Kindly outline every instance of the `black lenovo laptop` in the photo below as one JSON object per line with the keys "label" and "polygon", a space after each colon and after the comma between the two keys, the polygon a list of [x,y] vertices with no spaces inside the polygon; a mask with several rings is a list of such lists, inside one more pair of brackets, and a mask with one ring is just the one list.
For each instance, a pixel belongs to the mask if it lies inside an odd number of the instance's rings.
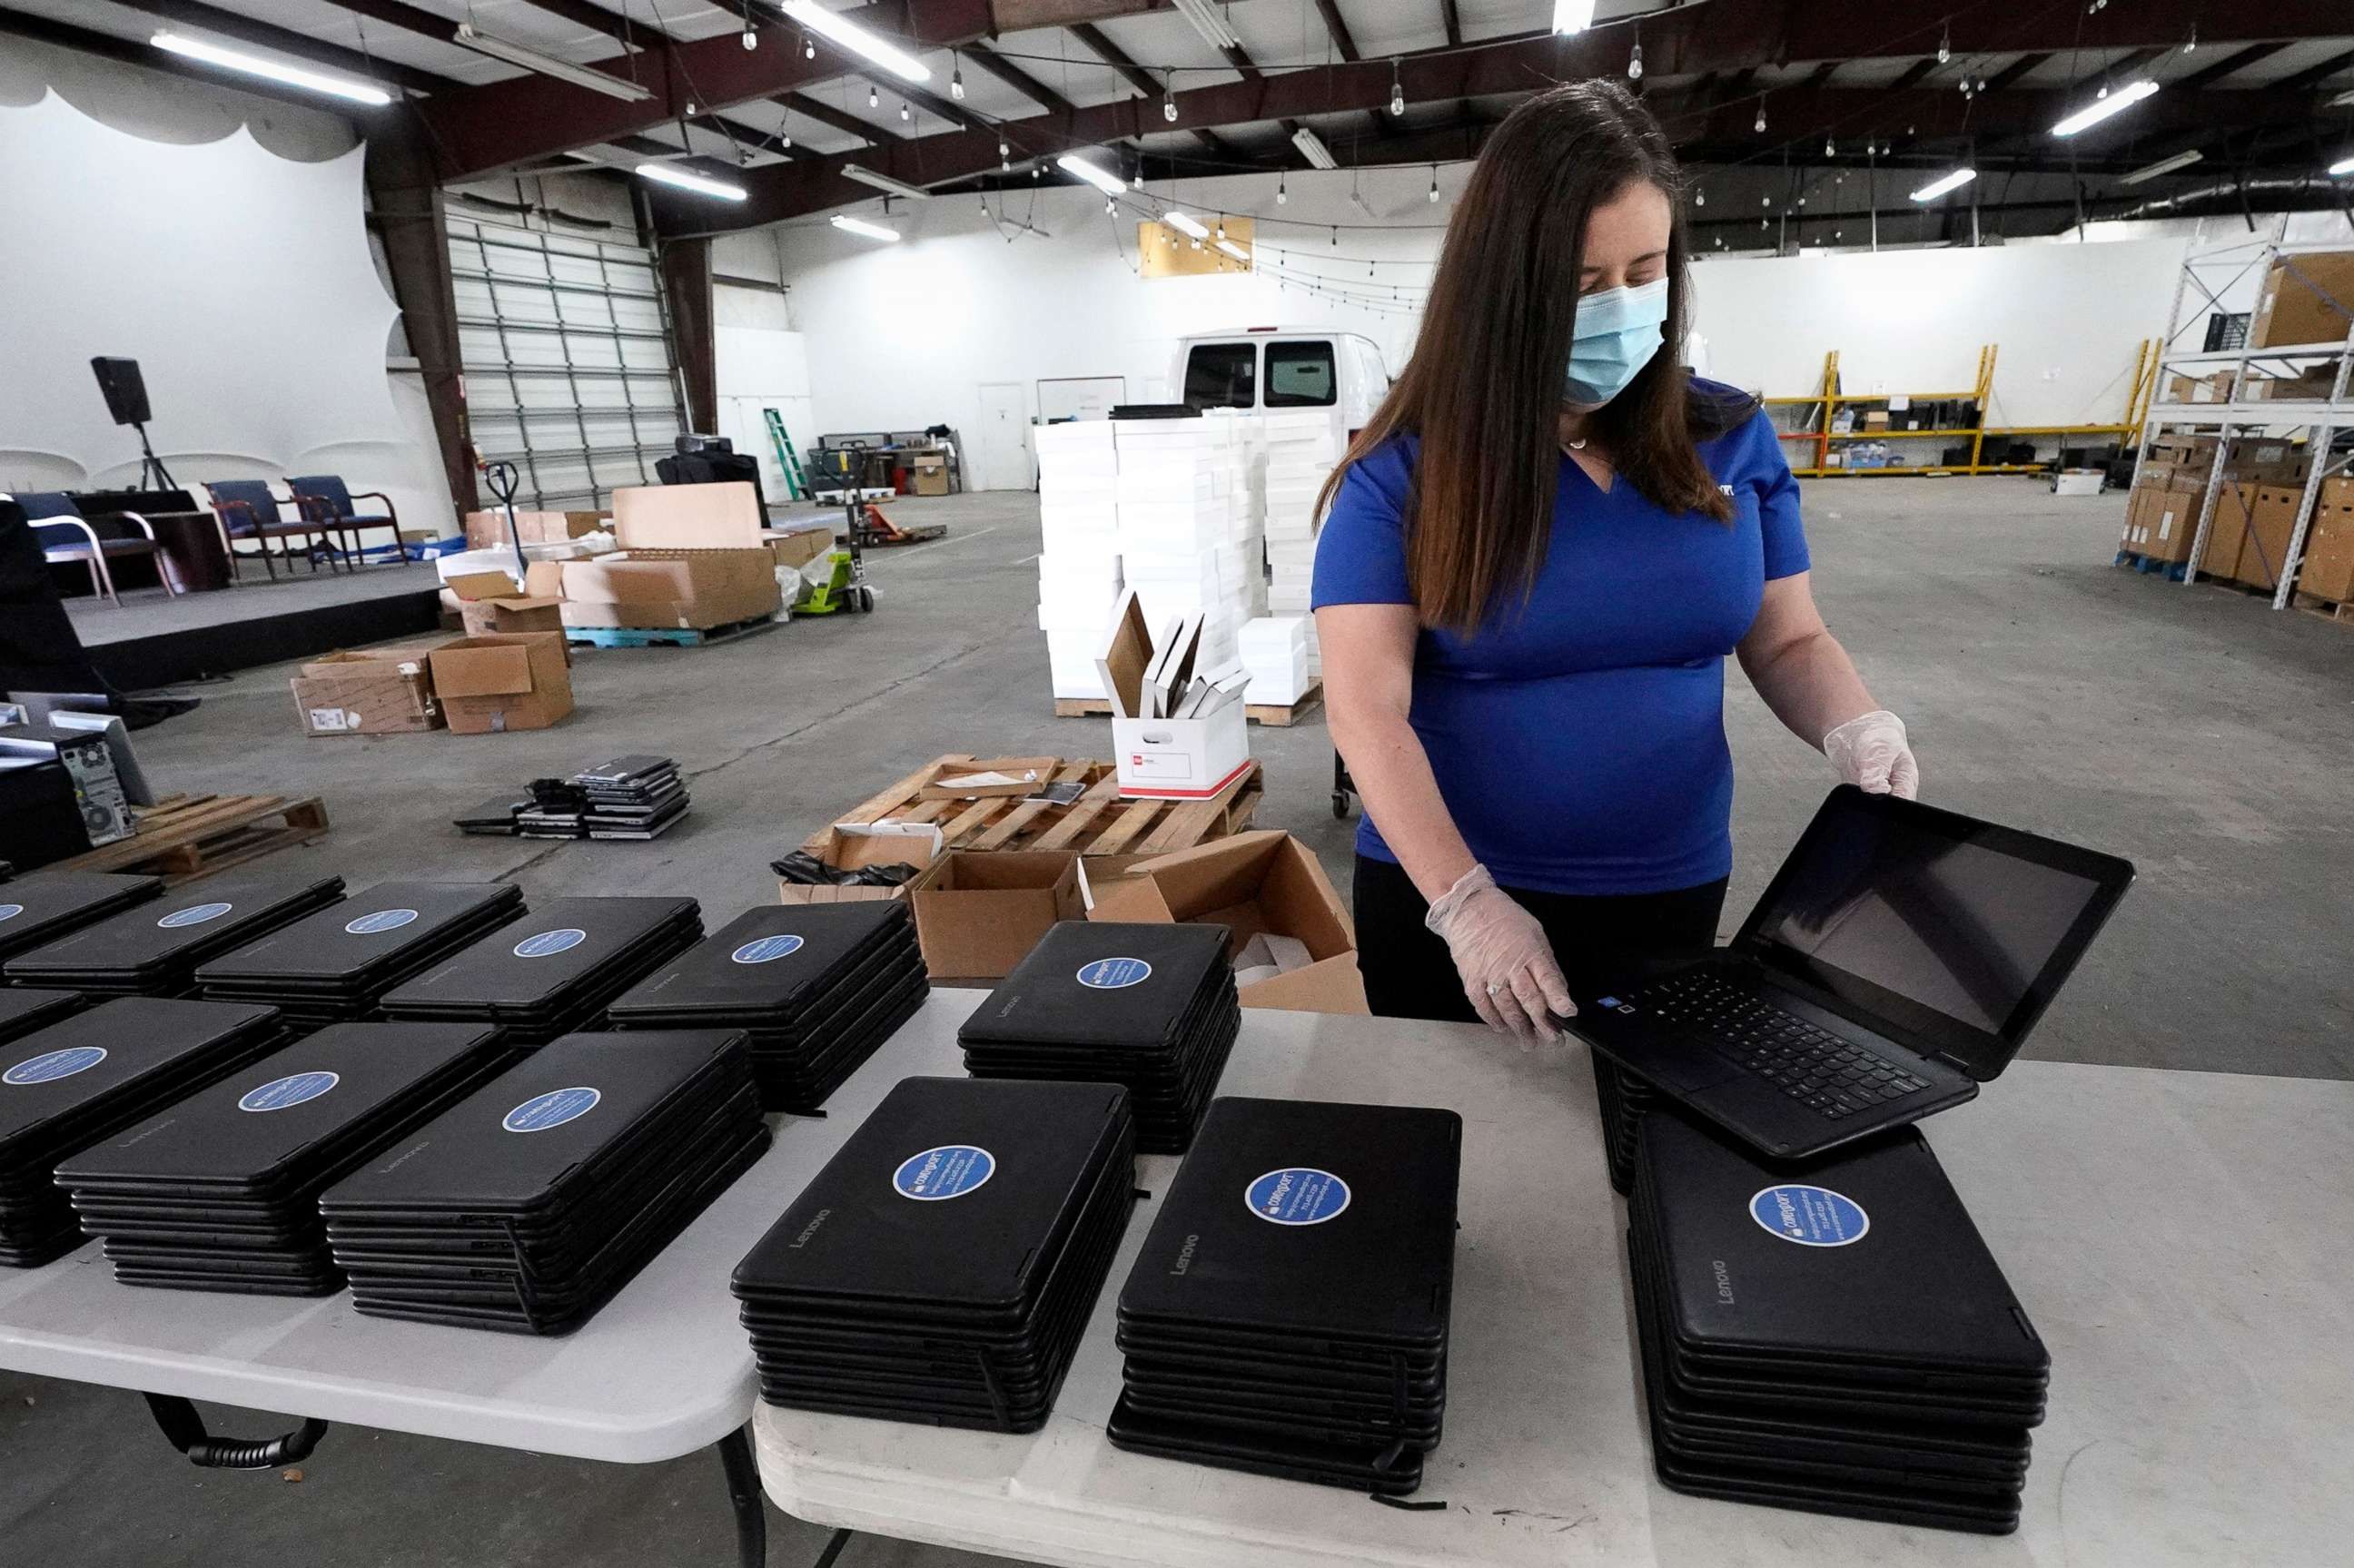
{"label": "black lenovo laptop", "polygon": [[1801,1158],[1967,1101],[2007,1066],[2134,878],[2129,862],[1919,803],[1841,786],[1829,795],[1729,947],[1691,961],[1635,972],[1610,992],[1583,998],[1570,1027],[1600,1054],[1659,1093],[1772,1156]]}

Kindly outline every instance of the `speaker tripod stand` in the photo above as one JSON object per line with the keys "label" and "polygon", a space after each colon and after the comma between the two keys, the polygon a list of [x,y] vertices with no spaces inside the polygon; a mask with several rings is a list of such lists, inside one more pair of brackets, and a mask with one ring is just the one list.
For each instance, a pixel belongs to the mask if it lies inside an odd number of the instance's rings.
{"label": "speaker tripod stand", "polygon": [[163,461],[154,451],[143,421],[135,421],[133,428],[138,432],[143,456],[138,485],[140,489],[175,490],[178,488]]}

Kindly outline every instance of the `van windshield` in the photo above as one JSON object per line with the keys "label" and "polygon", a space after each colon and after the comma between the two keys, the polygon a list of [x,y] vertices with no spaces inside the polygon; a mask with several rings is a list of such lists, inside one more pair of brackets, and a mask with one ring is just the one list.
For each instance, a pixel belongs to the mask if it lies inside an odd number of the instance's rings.
{"label": "van windshield", "polygon": [[1208,408],[1250,408],[1257,406],[1257,366],[1258,344],[1253,343],[1197,344],[1188,352],[1182,397],[1186,404],[1197,410]]}
{"label": "van windshield", "polygon": [[1333,345],[1330,341],[1272,342],[1266,346],[1267,408],[1331,407],[1337,402],[1337,379]]}

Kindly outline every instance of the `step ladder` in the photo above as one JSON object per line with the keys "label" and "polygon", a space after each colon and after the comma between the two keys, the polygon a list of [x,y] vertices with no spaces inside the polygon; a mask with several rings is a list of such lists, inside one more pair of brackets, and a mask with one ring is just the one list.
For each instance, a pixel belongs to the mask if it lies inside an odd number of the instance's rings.
{"label": "step ladder", "polygon": [[789,498],[796,501],[809,499],[810,495],[800,460],[778,409],[768,408],[763,410],[766,424],[788,487]]}

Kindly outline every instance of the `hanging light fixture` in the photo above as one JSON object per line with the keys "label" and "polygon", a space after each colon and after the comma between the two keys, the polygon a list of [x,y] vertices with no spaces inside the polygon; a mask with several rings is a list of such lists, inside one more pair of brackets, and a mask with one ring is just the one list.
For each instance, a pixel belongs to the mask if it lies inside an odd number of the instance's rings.
{"label": "hanging light fixture", "polygon": [[1388,108],[1392,117],[1403,116],[1406,107],[1399,74],[1399,62],[1394,58],[1392,62],[1393,68],[1393,81]]}
{"label": "hanging light fixture", "polygon": [[998,144],[998,152],[1001,162],[1001,172],[1010,172],[1010,145],[1002,138]]}
{"label": "hanging light fixture", "polygon": [[1702,207],[1705,207],[1705,189],[1696,186],[1694,190],[1694,206]]}
{"label": "hanging light fixture", "polygon": [[1644,62],[1642,47],[1639,38],[1633,44],[1626,73],[1630,80],[1640,80],[1644,72]]}
{"label": "hanging light fixture", "polygon": [[1174,99],[1171,75],[1164,72],[1164,99],[1162,108],[1162,115],[1165,122],[1175,123],[1180,116]]}
{"label": "hanging light fixture", "polygon": [[912,118],[910,107],[907,101],[903,99],[899,111],[899,117],[903,122],[909,122]]}
{"label": "hanging light fixture", "polygon": [[[807,30],[822,34],[839,46],[910,81],[930,80],[931,70],[919,60],[849,18],[848,14],[837,14],[814,0],[779,0],[779,8]],[[813,44],[807,52],[814,58]]]}
{"label": "hanging light fixture", "polygon": [[1835,143],[1832,138],[1827,135],[1824,149],[1825,157],[1832,157],[1836,156]]}
{"label": "hanging light fixture", "polygon": [[1941,33],[1935,58],[1939,65],[1947,64],[1950,58],[1949,27],[1941,26]]}
{"label": "hanging light fixture", "polygon": [[1426,200],[1433,205],[1440,200],[1437,165],[1433,164],[1431,172],[1431,181]]}
{"label": "hanging light fixture", "polygon": [[1285,175],[1278,173],[1278,186],[1276,195],[1276,200],[1278,206],[1288,203],[1288,196]]}
{"label": "hanging light fixture", "polygon": [[875,108],[879,106],[879,94],[875,86],[871,83],[867,101],[869,108]]}
{"label": "hanging light fixture", "polygon": [[816,56],[815,41],[803,32],[802,37],[802,50],[805,59],[814,59]]}
{"label": "hanging light fixture", "polygon": [[1753,127],[1755,132],[1761,134],[1766,132],[1767,123],[1764,100],[1761,96]]}
{"label": "hanging light fixture", "polygon": [[2197,36],[2195,19],[2190,27],[2190,33],[2181,51],[2186,55],[2195,52],[2197,46]]}
{"label": "hanging light fixture", "polygon": [[966,98],[966,91],[961,75],[960,63],[960,57],[951,57],[954,61],[949,87],[950,95],[953,100],[960,101]]}

